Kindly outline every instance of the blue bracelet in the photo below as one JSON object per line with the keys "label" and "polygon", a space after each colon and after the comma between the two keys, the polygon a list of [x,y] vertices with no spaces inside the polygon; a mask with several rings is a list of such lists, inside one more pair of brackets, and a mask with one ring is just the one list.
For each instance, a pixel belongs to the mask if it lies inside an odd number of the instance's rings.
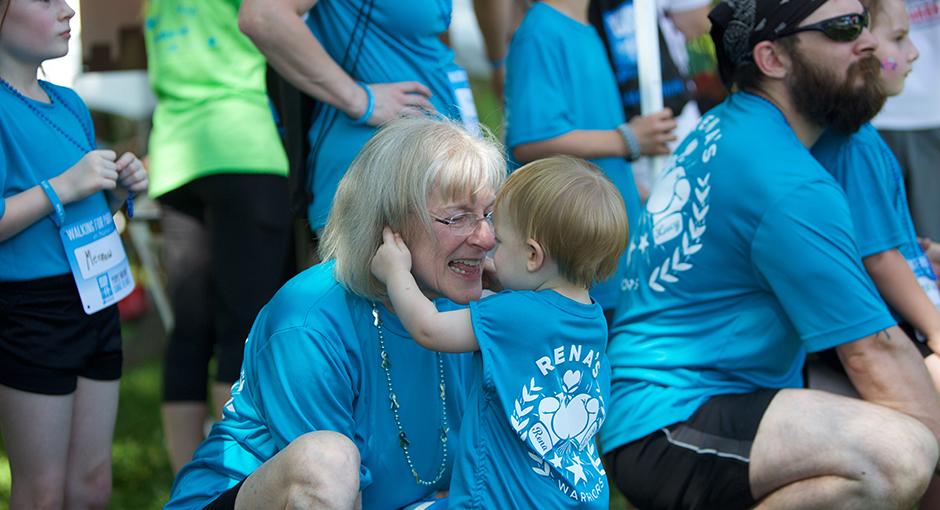
{"label": "blue bracelet", "polygon": [[133,218],[134,214],[134,200],[135,194],[132,192],[128,192],[128,195],[126,199],[126,214],[129,219]]}
{"label": "blue bracelet", "polygon": [[54,190],[47,180],[41,180],[40,185],[53,207],[53,214],[49,214],[57,227],[61,227],[65,220],[65,208]]}
{"label": "blue bracelet", "polygon": [[491,70],[496,70],[500,69],[504,67],[506,62],[505,58],[491,59],[488,60]]}
{"label": "blue bracelet", "polygon": [[628,149],[628,155],[624,158],[628,161],[633,162],[639,159],[642,155],[638,139],[630,127],[628,123],[623,123],[617,127],[617,130],[623,139]]}
{"label": "blue bracelet", "polygon": [[369,86],[362,82],[356,82],[358,86],[362,87],[365,91],[367,95],[367,103],[366,110],[360,118],[353,120],[353,124],[360,125],[366,124],[373,114],[375,100],[374,95]]}

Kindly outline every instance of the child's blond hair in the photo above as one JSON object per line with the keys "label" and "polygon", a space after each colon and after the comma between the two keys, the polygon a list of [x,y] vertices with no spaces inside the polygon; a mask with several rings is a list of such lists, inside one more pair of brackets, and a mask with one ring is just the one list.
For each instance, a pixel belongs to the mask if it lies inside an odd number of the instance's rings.
{"label": "child's blond hair", "polygon": [[623,199],[613,183],[594,165],[582,159],[566,156],[554,156],[529,163],[512,173],[497,195],[495,210],[497,215],[507,215],[508,221],[523,239],[534,239],[557,264],[562,275],[570,282],[588,287],[613,275],[628,241],[629,228]]}

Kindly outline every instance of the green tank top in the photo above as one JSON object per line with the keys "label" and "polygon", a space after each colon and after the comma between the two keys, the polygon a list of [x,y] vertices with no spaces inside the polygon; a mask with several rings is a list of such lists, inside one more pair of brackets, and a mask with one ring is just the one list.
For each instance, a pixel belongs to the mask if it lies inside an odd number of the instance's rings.
{"label": "green tank top", "polygon": [[149,79],[158,100],[150,140],[150,195],[158,197],[200,177],[220,173],[254,173],[287,175],[288,163],[276,128],[265,87],[265,60],[249,39],[238,30],[237,16],[241,0],[149,0],[145,25]]}

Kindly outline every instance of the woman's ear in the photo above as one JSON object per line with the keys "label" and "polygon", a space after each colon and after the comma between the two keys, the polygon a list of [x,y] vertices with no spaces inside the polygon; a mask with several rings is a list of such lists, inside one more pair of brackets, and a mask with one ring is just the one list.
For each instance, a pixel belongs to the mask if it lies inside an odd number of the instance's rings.
{"label": "woman's ear", "polygon": [[539,270],[545,265],[546,255],[540,243],[531,238],[526,241],[527,257],[527,262],[526,267],[529,272],[535,272]]}
{"label": "woman's ear", "polygon": [[754,62],[764,75],[771,78],[782,79],[791,71],[791,60],[789,55],[784,51],[780,45],[773,42],[764,40],[758,43],[753,49],[752,55]]}

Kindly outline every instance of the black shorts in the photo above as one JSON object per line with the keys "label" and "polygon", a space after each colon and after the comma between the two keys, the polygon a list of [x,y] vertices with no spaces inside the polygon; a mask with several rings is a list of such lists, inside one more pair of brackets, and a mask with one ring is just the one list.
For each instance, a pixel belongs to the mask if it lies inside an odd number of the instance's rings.
{"label": "black shorts", "polygon": [[215,499],[204,507],[204,510],[234,510],[235,501],[238,493],[244,483],[244,479],[241,482],[222,493]]}
{"label": "black shorts", "polygon": [[75,391],[78,377],[104,381],[120,379],[123,359],[119,316],[117,306],[113,305],[91,315],[85,313],[72,274],[58,276],[18,282],[0,282],[0,384],[23,391],[49,395],[66,395]]}
{"label": "black shorts", "polygon": [[752,445],[762,418],[778,390],[767,389],[747,394],[723,395],[710,398],[686,421],[671,425],[610,452],[605,458],[610,477],[631,503],[641,509],[745,509],[754,506],[756,502],[751,492],[749,480],[749,459]]}

